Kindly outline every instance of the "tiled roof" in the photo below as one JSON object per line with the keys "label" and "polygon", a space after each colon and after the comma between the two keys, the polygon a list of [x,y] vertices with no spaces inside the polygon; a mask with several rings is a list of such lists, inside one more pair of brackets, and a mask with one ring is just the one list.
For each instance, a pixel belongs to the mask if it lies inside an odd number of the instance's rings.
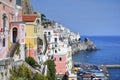
{"label": "tiled roof", "polygon": [[22,16],[22,21],[27,22],[34,22],[37,17],[37,15],[33,14],[26,14]]}

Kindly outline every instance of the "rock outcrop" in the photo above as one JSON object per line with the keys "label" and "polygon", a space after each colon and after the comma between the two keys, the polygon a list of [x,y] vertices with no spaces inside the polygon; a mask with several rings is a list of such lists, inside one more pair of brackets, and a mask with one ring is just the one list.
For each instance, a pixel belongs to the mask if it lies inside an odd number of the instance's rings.
{"label": "rock outcrop", "polygon": [[73,54],[77,52],[84,51],[92,51],[97,50],[96,46],[95,45],[92,41],[87,38],[86,38],[82,41],[83,40],[77,41],[75,41],[71,43],[72,51]]}

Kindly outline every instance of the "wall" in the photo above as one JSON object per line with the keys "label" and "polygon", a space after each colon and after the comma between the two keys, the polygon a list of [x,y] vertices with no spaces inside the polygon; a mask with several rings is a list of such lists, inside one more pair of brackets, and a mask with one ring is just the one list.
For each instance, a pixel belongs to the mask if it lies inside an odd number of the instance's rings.
{"label": "wall", "polygon": [[[26,43],[25,41],[27,49],[27,54],[26,52],[27,56],[26,54],[27,57],[31,56],[32,57],[37,61],[38,61],[37,52],[37,26],[34,26],[36,25],[32,22],[28,23],[30,22],[26,22]],[[34,30],[36,27],[36,31]]]}
{"label": "wall", "polygon": [[3,14],[6,14],[7,18],[6,19],[6,23],[4,35],[3,32],[0,32],[0,45],[3,45],[3,38],[5,38],[5,46],[3,47],[4,46],[0,46],[0,58],[5,58],[7,54],[8,50],[8,40],[9,34],[8,33],[9,27],[9,23],[10,21],[14,21],[14,15],[10,15],[14,12],[15,4],[15,0],[12,0],[12,2],[9,2],[9,0],[0,0],[0,11],[1,9],[0,14],[0,28],[3,28]]}
{"label": "wall", "polygon": [[[56,74],[65,74],[66,70],[66,55],[56,55],[54,56],[56,68]],[[59,59],[61,56],[62,60],[60,61]]]}

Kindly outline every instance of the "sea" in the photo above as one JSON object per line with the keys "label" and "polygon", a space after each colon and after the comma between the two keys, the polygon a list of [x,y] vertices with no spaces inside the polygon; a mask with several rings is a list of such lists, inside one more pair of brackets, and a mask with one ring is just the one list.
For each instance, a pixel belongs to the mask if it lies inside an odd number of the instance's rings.
{"label": "sea", "polygon": [[[106,64],[120,64],[120,36],[82,36],[81,38],[83,41],[85,37],[86,39],[86,37],[90,39],[95,44],[98,49],[97,51],[83,52],[79,52],[73,55],[73,62],[80,62],[93,64],[97,65]],[[120,80],[120,69],[108,69],[108,71],[110,75],[110,80]]]}

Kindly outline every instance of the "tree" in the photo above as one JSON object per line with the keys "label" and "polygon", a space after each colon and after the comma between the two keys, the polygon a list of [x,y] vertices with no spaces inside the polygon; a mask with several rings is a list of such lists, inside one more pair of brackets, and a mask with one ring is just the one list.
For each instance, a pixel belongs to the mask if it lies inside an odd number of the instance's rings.
{"label": "tree", "polygon": [[20,67],[15,69],[10,69],[10,70],[11,78],[10,76],[9,80],[31,80],[32,78],[32,72],[29,68],[24,65],[20,65],[22,66],[18,66]]}
{"label": "tree", "polygon": [[46,21],[46,15],[45,14],[41,14],[41,20],[42,22]]}
{"label": "tree", "polygon": [[47,75],[49,80],[56,80],[56,74],[55,65],[53,60],[48,60],[48,62],[47,60],[45,64],[48,66],[48,74]]}
{"label": "tree", "polygon": [[37,44],[39,45],[43,45],[43,43],[42,39],[38,37],[37,40]]}
{"label": "tree", "polygon": [[38,63],[34,60],[35,59],[31,57],[27,57],[25,60],[28,64],[34,68],[38,66]]}
{"label": "tree", "polygon": [[33,78],[33,80],[48,80],[48,78],[40,74],[36,73],[35,74]]}

